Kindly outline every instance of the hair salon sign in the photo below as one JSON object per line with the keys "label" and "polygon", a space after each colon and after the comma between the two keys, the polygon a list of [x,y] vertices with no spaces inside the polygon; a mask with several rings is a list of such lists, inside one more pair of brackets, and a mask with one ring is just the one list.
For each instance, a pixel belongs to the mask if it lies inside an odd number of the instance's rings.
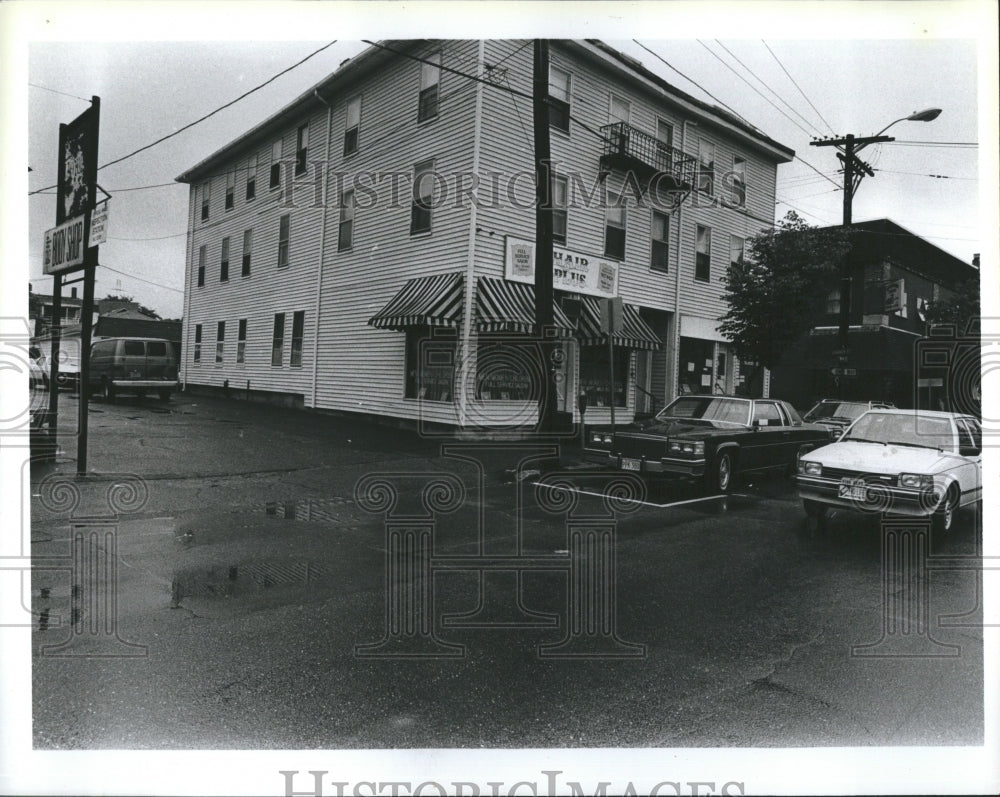
{"label": "hair salon sign", "polygon": [[[553,246],[553,289],[610,298],[617,295],[618,263],[559,247]],[[535,264],[535,242],[505,236],[505,278],[512,281],[534,284]]]}

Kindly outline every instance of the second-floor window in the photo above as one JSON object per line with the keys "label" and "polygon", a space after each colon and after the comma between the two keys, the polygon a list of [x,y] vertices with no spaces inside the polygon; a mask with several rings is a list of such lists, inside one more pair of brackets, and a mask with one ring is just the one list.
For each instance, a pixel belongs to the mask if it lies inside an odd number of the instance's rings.
{"label": "second-floor window", "polygon": [[338,243],[338,251],[346,251],[351,249],[353,245],[353,224],[355,208],[353,189],[347,189],[341,195]]}
{"label": "second-floor window", "polygon": [[668,253],[669,217],[665,214],[652,210],[651,225],[651,237],[650,268],[657,271],[668,272]]}
{"label": "second-floor window", "polygon": [[733,268],[741,268],[743,263],[745,254],[745,240],[740,237],[730,235],[730,266]]}
{"label": "second-floor window", "polygon": [[248,160],[246,183],[245,197],[247,201],[252,201],[255,197],[256,187],[257,155],[253,153]]}
{"label": "second-floor window", "polygon": [[626,218],[626,211],[623,197],[609,194],[605,222],[605,248],[604,253],[606,257],[623,260],[625,256]]}
{"label": "second-floor window", "polygon": [[204,286],[206,273],[207,251],[207,247],[203,245],[199,247],[198,271],[197,276],[197,283],[198,287]]}
{"label": "second-floor window", "polygon": [[244,231],[243,241],[242,264],[241,274],[244,278],[250,276],[251,270],[252,251],[253,245],[253,229],[248,229]]}
{"label": "second-floor window", "polygon": [[410,231],[410,235],[431,231],[431,208],[433,201],[434,182],[433,173],[434,160],[429,160],[417,164],[414,168],[414,175]]}
{"label": "second-floor window", "polygon": [[714,195],[715,167],[715,145],[704,139],[699,139],[699,165],[697,186],[698,190],[712,196]]}
{"label": "second-floor window", "polygon": [[348,103],[346,111],[346,120],[344,138],[343,153],[345,156],[353,153],[358,150],[361,107],[361,97],[356,97]]}
{"label": "second-floor window", "polygon": [[211,185],[210,181],[207,181],[201,185],[201,221],[208,221],[210,214],[210,189]]}
{"label": "second-floor window", "polygon": [[840,295],[840,286],[828,292],[825,302],[825,310],[826,314],[835,315],[839,315],[841,306]]}
{"label": "second-floor window", "polygon": [[697,224],[696,234],[695,280],[707,282],[710,280],[711,248],[711,229]]}
{"label": "second-floor window", "polygon": [[433,118],[438,116],[441,52],[429,54],[421,65],[419,98],[418,105],[418,122]]}
{"label": "second-floor window", "polygon": [[565,245],[567,240],[567,215],[568,193],[568,177],[555,175],[553,179],[552,219],[553,233],[553,243]]}
{"label": "second-floor window", "polygon": [[226,176],[225,209],[226,211],[234,209],[235,186],[236,175],[235,174],[235,168],[228,170]]}
{"label": "second-floor window", "polygon": [[288,266],[289,262],[290,232],[290,215],[286,214],[280,217],[279,226],[278,254],[277,267],[283,267]]}
{"label": "second-floor window", "polygon": [[230,241],[230,237],[225,237],[222,241],[221,249],[220,268],[220,281],[223,282],[228,281],[229,275]]}
{"label": "second-floor window", "polygon": [[283,144],[281,138],[273,143],[271,154],[271,161],[269,175],[269,188],[274,189],[280,185],[281,169],[281,160],[283,156]]}
{"label": "second-floor window", "polygon": [[672,169],[673,125],[667,122],[662,119],[658,118],[656,128],[656,136],[658,152],[658,160],[656,165],[659,171],[668,171]]}
{"label": "second-floor window", "polygon": [[569,132],[571,84],[571,73],[558,67],[550,65],[549,74],[549,125],[565,132]]}
{"label": "second-floor window", "polygon": [[296,157],[295,174],[298,175],[305,173],[307,164],[309,139],[309,125],[307,123],[300,126],[297,131],[296,148]]}
{"label": "second-floor window", "polygon": [[733,163],[733,168],[730,180],[731,182],[731,202],[734,207],[745,207],[746,203],[746,162],[744,158],[738,156],[734,156]]}

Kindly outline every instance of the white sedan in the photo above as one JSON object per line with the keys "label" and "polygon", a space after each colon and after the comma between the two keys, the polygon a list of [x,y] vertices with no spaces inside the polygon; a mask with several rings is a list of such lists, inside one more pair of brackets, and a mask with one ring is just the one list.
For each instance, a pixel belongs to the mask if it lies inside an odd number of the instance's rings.
{"label": "white sedan", "polygon": [[979,421],[972,416],[943,412],[894,409],[869,410],[854,422],[837,442],[803,455],[797,465],[798,490],[808,516],[822,519],[830,507],[873,513],[889,513],[913,516],[932,516],[936,527],[943,531],[951,529],[957,509],[982,500],[981,429]]}

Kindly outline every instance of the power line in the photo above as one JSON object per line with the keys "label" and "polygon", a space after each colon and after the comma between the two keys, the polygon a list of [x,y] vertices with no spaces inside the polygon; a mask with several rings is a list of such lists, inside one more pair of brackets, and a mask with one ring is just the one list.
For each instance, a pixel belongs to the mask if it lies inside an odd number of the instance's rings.
{"label": "power line", "polygon": [[[97,168],[100,170],[121,162],[155,146],[187,130],[235,104],[269,84],[307,61],[336,43],[336,39],[311,53],[299,61],[283,70],[257,86],[249,90],[233,100],[219,107],[198,119],[126,155],[106,163]],[[55,185],[29,192],[29,195],[52,189],[58,187]]]}
{"label": "power line", "polygon": [[710,48],[701,40],[696,40],[700,44],[721,63],[774,108],[809,137],[812,133],[805,128],[781,109],[758,89],[741,75],[729,64]]}
{"label": "power line", "polygon": [[42,85],[28,82],[28,85],[32,87],[79,100],[89,103],[91,102],[91,98],[85,98],[65,92],[53,89]]}
{"label": "power line", "polygon": [[933,178],[938,179],[947,179],[969,181],[974,181],[978,179],[973,177],[956,177],[947,175],[919,173],[911,172],[882,169],[877,168],[874,170],[883,173],[898,174]]}
{"label": "power line", "polygon": [[98,266],[118,274],[165,289],[174,291],[179,293],[183,293],[183,289],[181,289],[159,283],[121,271],[112,267],[99,263]]}
{"label": "power line", "polygon": [[817,114],[821,120],[826,126],[830,133],[835,135],[833,129],[802,89],[768,45],[766,41],[762,40],[762,42],[771,55],[798,90],[803,97],[810,106]]}
{"label": "power line", "polygon": [[919,146],[948,146],[959,147],[978,148],[978,142],[948,142],[926,141],[901,140],[896,139],[891,142],[886,142],[900,145]]}

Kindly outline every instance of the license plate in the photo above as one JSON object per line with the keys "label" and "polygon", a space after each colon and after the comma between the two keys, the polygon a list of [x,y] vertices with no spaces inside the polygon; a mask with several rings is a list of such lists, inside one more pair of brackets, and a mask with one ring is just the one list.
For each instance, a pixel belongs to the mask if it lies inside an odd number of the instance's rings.
{"label": "license plate", "polygon": [[132,379],[139,379],[141,376],[141,371],[137,370],[132,370],[129,374],[129,378]]}
{"label": "license plate", "polygon": [[622,470],[640,471],[641,467],[641,462],[639,459],[629,458],[622,458]]}
{"label": "license plate", "polygon": [[839,486],[838,491],[839,497],[857,501],[865,501],[867,489],[864,481],[860,479],[843,478]]}

